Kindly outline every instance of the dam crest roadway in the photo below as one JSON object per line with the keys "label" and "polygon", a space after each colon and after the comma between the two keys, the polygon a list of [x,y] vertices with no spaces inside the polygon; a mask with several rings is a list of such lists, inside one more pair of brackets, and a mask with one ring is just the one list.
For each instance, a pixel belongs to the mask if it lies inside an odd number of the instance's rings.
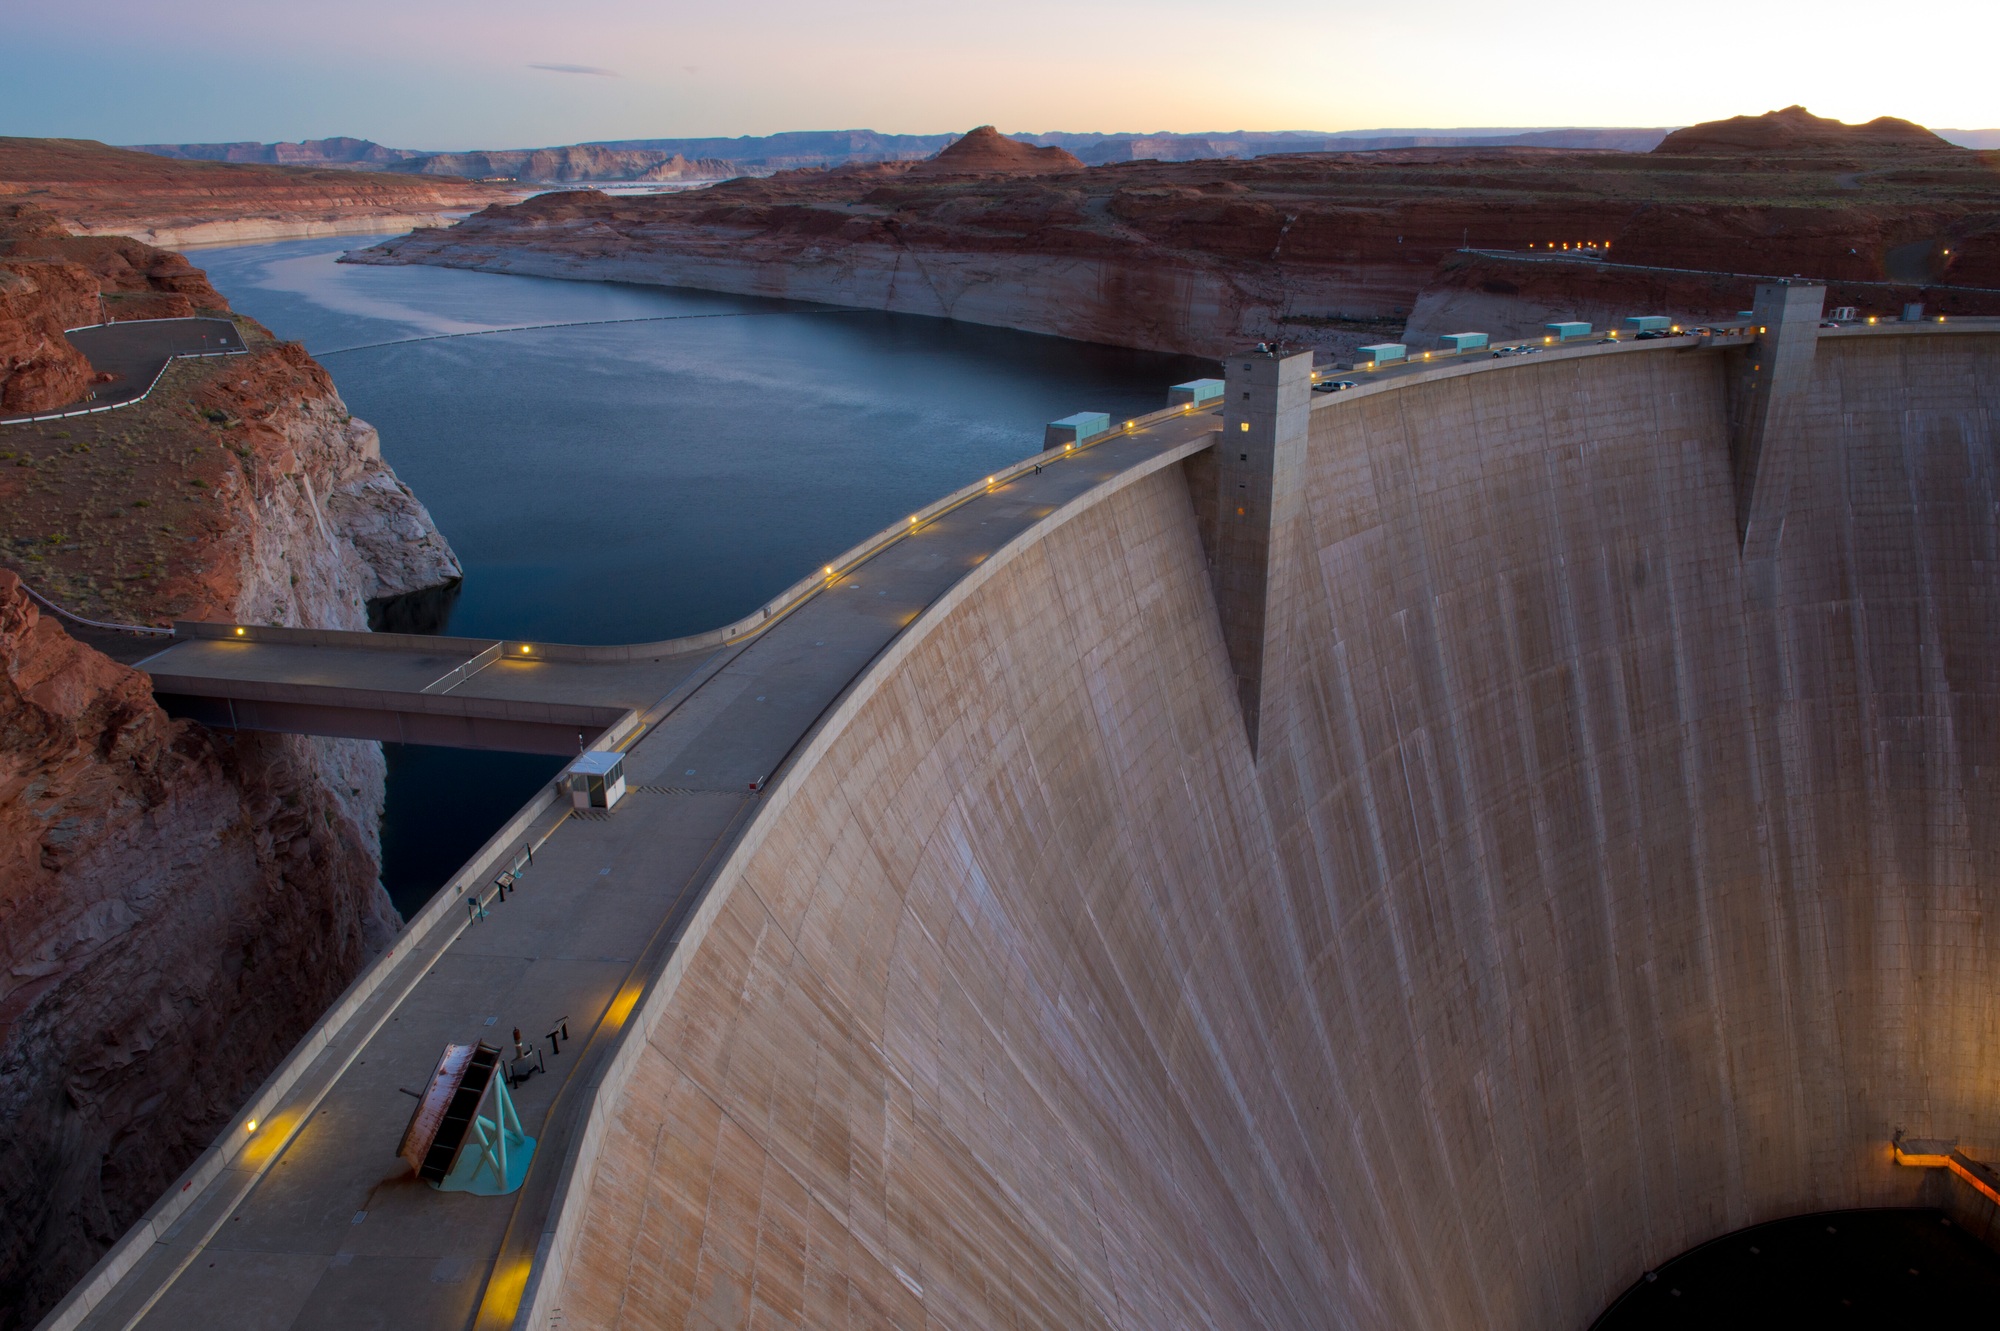
{"label": "dam crest roadway", "polygon": [[[1296,587],[1273,563],[1323,424],[1407,390],[1470,377],[1528,395],[1557,392],[1555,376],[1700,361],[1706,376],[1747,349],[1694,336],[1557,347],[1531,358],[1441,360],[1368,373],[1352,391],[1314,398],[1297,358],[1233,356],[1221,409],[1159,411],[1082,447],[1032,458],[916,513],[729,627],[692,638],[614,648],[184,623],[170,648],[142,663],[169,710],[219,725],[567,754],[583,746],[622,750],[631,791],[615,811],[575,815],[546,788],[410,921],[206,1153],[43,1325],[50,1328],[407,1326],[500,1328],[599,1325],[590,1284],[602,1285],[601,1237],[615,1208],[622,1111],[649,1065],[649,1032],[722,918],[709,889],[771,836],[792,774],[812,772],[875,689],[901,688],[895,671],[991,582],[1043,559],[1064,530],[1091,528],[1097,577],[1137,588],[1166,537],[1130,526],[1174,486],[1212,589],[1207,625],[1236,688],[1230,706],[1257,765],[1276,760],[1272,716],[1295,668],[1280,613]],[[524,1126],[539,1144],[520,1192],[495,1198],[439,1193],[414,1180],[393,1155],[410,1100],[447,1041],[504,1043],[514,1027],[536,1043],[566,1020],[572,1037],[514,1092]],[[1775,476],[1791,494],[1801,461],[1788,453],[1799,385],[1764,379],[1730,390],[1739,557],[1765,558],[1786,504],[1765,490]],[[2000,332],[2000,320],[1826,331],[1820,341],[1938,345]],[[526,846],[535,852],[518,890],[481,913],[466,908]],[[1811,373],[1812,352],[1793,340],[1770,360],[1786,374]],[[874,1252],[917,1306],[929,1280]],[[1096,522],[1116,525],[1128,545],[1105,544]]]}

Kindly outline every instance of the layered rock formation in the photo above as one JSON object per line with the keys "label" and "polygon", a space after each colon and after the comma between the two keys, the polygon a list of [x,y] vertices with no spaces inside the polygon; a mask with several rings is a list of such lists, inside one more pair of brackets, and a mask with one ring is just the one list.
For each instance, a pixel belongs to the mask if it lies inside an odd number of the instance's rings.
{"label": "layered rock formation", "polygon": [[127,236],[164,246],[295,236],[395,231],[447,222],[451,216],[510,196],[504,189],[476,182],[391,176],[373,172],[170,159],[87,140],[0,138],[0,202],[26,202],[48,211],[75,230],[92,235]]}
{"label": "layered rock formation", "polygon": [[591,144],[555,148],[419,154],[388,168],[397,173],[545,183],[608,182],[656,182],[721,180],[741,173],[733,162],[712,158],[688,159],[680,154],[648,149],[613,149]]}
{"label": "layered rock formation", "polygon": [[492,208],[448,230],[421,233],[351,256],[360,262],[418,262],[575,278],[651,282],[913,312],[1153,349],[1213,354],[1242,342],[1278,338],[1315,345],[1334,355],[1400,334],[1443,261],[1465,247],[1539,252],[1588,239],[1628,264],[1863,281],[1907,281],[1920,260],[1924,282],[2000,287],[2000,175],[1980,153],[1903,144],[1909,136],[1869,130],[1837,145],[1747,152],[1697,136],[1688,152],[1582,153],[1529,148],[1431,149],[1176,163],[1134,163],[1027,173],[1001,137],[982,135],[929,161],[782,173],[675,197],[616,199],[581,192]]}
{"label": "layered rock formation", "polygon": [[[117,412],[0,430],[0,565],[0,691],[0,1122],[0,1328],[31,1324],[162,1191],[398,925],[379,880],[378,834],[384,770],[378,745],[284,736],[222,736],[165,718],[142,677],[73,640],[28,601],[15,576],[80,613],[127,623],[190,617],[365,629],[366,600],[450,582],[460,569],[422,507],[382,461],[373,430],[349,416],[324,372],[300,350],[241,320],[249,355],[176,363],[149,400]],[[168,272],[180,289],[160,294],[226,311],[226,305],[185,262],[138,245],[90,241],[113,286]],[[39,289],[0,311],[61,322],[60,299],[96,301],[96,274],[85,264],[46,256],[18,263]],[[2,319],[0,346],[35,336]]]}
{"label": "layered rock formation", "polygon": [[338,136],[297,142],[262,143],[251,141],[207,143],[130,145],[134,151],[183,160],[326,167],[373,170],[420,155],[412,150],[392,148],[364,139]]}

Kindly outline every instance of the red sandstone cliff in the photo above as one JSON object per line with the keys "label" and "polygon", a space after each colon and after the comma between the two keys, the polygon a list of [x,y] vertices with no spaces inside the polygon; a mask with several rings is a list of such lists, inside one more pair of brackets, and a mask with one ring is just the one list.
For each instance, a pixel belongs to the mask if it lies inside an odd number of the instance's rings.
{"label": "red sandstone cliff", "polygon": [[[34,1322],[161,1193],[398,924],[379,882],[379,827],[384,771],[379,745],[288,736],[218,734],[165,718],[142,676],[75,641],[27,600],[15,578],[87,616],[131,623],[186,617],[365,628],[366,600],[446,583],[460,570],[426,512],[382,460],[374,431],[349,415],[324,371],[298,348],[239,318],[248,355],[174,363],[146,402],[93,416],[0,428],[0,566],[0,647],[0,1124],[0,1331]],[[70,365],[57,329],[101,294],[227,312],[226,303],[184,259],[129,241],[74,239],[26,222],[0,267],[22,285],[0,290],[0,347],[41,348],[6,382],[48,386]]]}
{"label": "red sandstone cliff", "polygon": [[456,178],[391,175],[381,172],[172,159],[86,140],[0,138],[0,201],[20,201],[45,209],[76,230],[90,234],[130,236],[165,246],[275,237],[407,230],[414,225],[439,225],[451,215],[512,196],[505,188]]}
{"label": "red sandstone cliff", "polygon": [[930,314],[1103,342],[1202,353],[1273,337],[1316,344],[1333,353],[1400,333],[1444,260],[1463,247],[1545,252],[1549,244],[1610,241],[1614,258],[1640,265],[2000,287],[2000,174],[1982,153],[1910,145],[1878,124],[1837,142],[1743,151],[1722,140],[1689,139],[1689,152],[1591,153],[1520,147],[1305,154],[1240,161],[1144,162],[1017,172],[1004,162],[969,170],[998,146],[971,134],[929,162],[815,170],[727,182],[695,194],[614,199],[582,190],[489,209],[447,230],[420,232],[353,256],[357,262],[418,262],[583,279],[653,282]]}
{"label": "red sandstone cliff", "polygon": [[353,802],[334,796],[306,747],[257,738],[241,743],[168,718],[154,705],[146,678],[73,641],[26,598],[12,572],[0,568],[0,1071],[0,1326],[31,1325],[166,1188],[396,926],[378,883],[373,830],[358,823]]}

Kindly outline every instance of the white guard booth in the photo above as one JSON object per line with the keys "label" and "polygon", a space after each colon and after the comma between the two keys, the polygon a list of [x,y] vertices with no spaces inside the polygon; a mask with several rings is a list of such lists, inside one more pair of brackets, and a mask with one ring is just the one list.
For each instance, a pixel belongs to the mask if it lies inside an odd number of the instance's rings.
{"label": "white guard booth", "polygon": [[623,763],[624,754],[614,751],[590,751],[581,755],[570,764],[565,773],[573,807],[579,809],[608,809],[614,807],[625,793],[626,785]]}

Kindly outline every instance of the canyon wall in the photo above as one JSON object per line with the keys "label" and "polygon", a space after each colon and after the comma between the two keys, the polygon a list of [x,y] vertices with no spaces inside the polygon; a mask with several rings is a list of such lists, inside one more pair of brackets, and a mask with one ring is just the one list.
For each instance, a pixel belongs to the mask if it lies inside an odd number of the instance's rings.
{"label": "canyon wall", "polygon": [[0,202],[23,202],[53,214],[80,234],[128,237],[167,247],[296,236],[401,232],[416,226],[444,225],[455,215],[519,193],[470,180],[392,175],[377,171],[173,159],[87,140],[0,137]]}
{"label": "canyon wall", "polygon": [[1798,430],[1784,538],[1768,562],[1739,558],[1721,352],[1645,349],[1369,386],[1316,405],[1299,512],[1276,532],[1259,757],[1248,748],[1187,485],[1171,468],[1067,508],[968,575],[843,700],[730,857],[636,1028],[636,1071],[603,1114],[574,1242],[538,1307],[573,1327],[882,1326],[1581,1327],[1647,1267],[1725,1230],[1802,1211],[1918,1201],[1927,1176],[1889,1163],[1894,1128],[2000,1149],[1992,1084],[2000,1019],[2000,942],[1989,929],[2000,838],[2000,466],[2000,337],[1935,335],[1824,340]]}
{"label": "canyon wall", "polygon": [[[890,244],[844,244],[794,257],[767,253],[729,233],[662,235],[656,245],[572,245],[566,235],[550,235],[548,244],[481,245],[478,236],[454,229],[418,233],[395,243],[397,260],[573,280],[634,282],[887,310],[1136,348],[1213,355],[1267,334],[1274,316],[1300,297],[1273,275],[1268,280],[1209,267],[1166,265],[1087,256],[1048,257],[963,250],[918,252]],[[379,262],[374,251],[363,251],[348,262]],[[1345,287],[1333,278],[1323,296]]]}
{"label": "canyon wall", "polygon": [[[0,1123],[0,1329],[31,1325],[162,1192],[400,924],[379,882],[379,825],[385,771],[379,745],[291,736],[218,734],[165,717],[142,675],[73,640],[24,595],[17,574],[60,603],[97,618],[146,624],[180,617],[365,629],[367,600],[451,582],[460,568],[425,511],[382,460],[375,431],[350,417],[325,372],[299,349],[241,320],[249,355],[176,363],[148,401],[120,411],[0,430],[0,586]],[[25,274],[22,286],[0,290],[0,346],[67,318],[53,303],[72,296],[96,306],[98,273],[138,257],[145,299],[191,299],[144,277],[199,272],[134,242],[44,240],[56,251],[0,258],[0,271]],[[210,290],[201,308],[225,306]]]}

